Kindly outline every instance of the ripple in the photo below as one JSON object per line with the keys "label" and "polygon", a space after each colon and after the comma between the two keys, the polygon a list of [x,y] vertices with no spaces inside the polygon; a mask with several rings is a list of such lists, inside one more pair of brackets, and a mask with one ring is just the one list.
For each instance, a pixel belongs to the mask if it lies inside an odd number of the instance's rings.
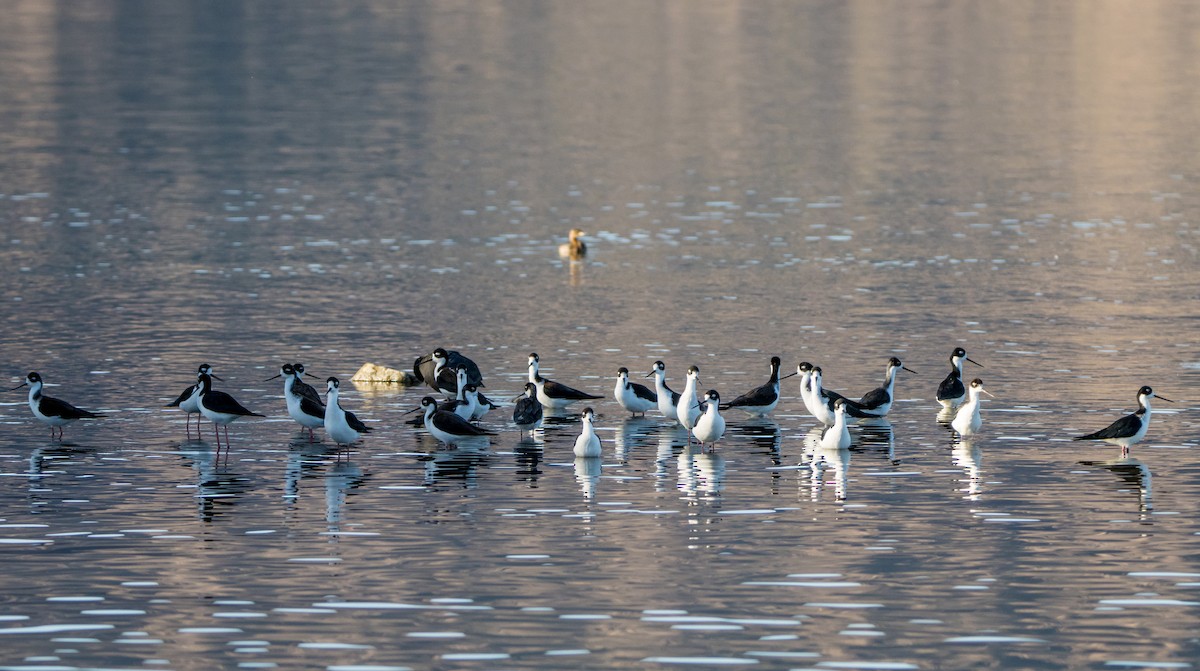
{"label": "ripple", "polygon": [[757,664],[758,660],[754,659],[719,657],[680,657],[660,656],[643,658],[642,662],[663,664],[680,665],[721,666],[738,665],[748,665]]}

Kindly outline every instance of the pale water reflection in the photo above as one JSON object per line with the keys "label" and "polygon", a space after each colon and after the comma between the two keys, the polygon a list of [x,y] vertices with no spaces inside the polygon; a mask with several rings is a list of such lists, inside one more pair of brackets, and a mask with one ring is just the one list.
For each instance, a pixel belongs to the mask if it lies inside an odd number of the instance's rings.
{"label": "pale water reflection", "polygon": [[[63,441],[50,441],[19,392],[0,400],[0,543],[6,578],[0,604],[0,668],[324,668],[328,669],[597,668],[1051,669],[1196,667],[1200,471],[1195,464],[1200,354],[1192,340],[1198,268],[1198,7],[1185,3],[519,3],[199,4],[14,1],[0,23],[0,219],[6,317],[0,323],[10,388],[36,369],[56,384],[46,391],[110,417],[67,425]],[[347,379],[367,360],[401,369],[441,345],[479,363],[489,398],[513,398],[527,379],[527,352],[541,352],[545,375],[594,394],[603,457],[581,465],[572,458],[581,404],[547,416],[543,430],[519,436],[507,404],[482,420],[498,436],[451,449],[403,421],[428,390],[343,384],[346,405],[376,430],[346,451],[298,431],[269,375],[300,359],[314,375]],[[727,399],[760,384],[769,357],[821,363],[826,387],[855,398],[880,384],[880,364],[895,355],[908,365],[887,420],[852,424],[850,449],[821,454],[804,444],[814,426],[791,378],[768,419],[728,412],[726,436],[709,452],[655,412],[633,419],[612,400],[612,372],[625,365],[637,379],[661,359],[676,390],[690,364]],[[208,421],[190,435],[172,401],[203,361],[215,365],[224,390],[267,417],[233,423],[230,450],[217,451]],[[936,388],[957,346],[987,366],[988,400],[981,435],[958,443],[939,421]],[[1118,449],[1069,441],[1124,414],[1143,383],[1179,402],[1155,413],[1148,437],[1121,460]],[[565,262],[556,252],[572,227],[586,230],[587,257]]]}

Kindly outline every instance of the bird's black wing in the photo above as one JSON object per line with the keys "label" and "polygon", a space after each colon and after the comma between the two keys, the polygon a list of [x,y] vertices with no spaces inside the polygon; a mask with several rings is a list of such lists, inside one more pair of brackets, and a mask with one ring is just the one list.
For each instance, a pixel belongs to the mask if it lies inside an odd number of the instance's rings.
{"label": "bird's black wing", "polygon": [[1139,414],[1135,413],[1123,417],[1115,421],[1107,427],[1093,433],[1073,438],[1073,440],[1099,440],[1119,438],[1130,436],[1136,434],[1141,427],[1141,418]]}

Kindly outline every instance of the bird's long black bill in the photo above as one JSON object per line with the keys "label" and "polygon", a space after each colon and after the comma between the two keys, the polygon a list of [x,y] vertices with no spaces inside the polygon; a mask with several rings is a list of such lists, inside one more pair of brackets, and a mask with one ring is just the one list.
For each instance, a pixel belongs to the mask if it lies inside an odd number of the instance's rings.
{"label": "bird's long black bill", "polygon": [[19,385],[8,390],[9,391],[13,391],[21,388],[27,386],[28,382],[23,382],[23,383]]}

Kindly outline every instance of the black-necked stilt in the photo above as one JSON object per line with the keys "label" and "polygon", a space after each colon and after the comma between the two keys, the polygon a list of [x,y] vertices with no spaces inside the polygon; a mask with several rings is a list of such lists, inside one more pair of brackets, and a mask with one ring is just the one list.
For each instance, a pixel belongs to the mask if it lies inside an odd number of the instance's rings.
{"label": "black-necked stilt", "polygon": [[560,257],[572,260],[578,260],[583,258],[587,252],[587,247],[581,237],[587,233],[579,228],[573,228],[569,231],[568,238],[568,242],[561,244],[558,249]]}
{"label": "black-necked stilt", "polygon": [[310,441],[315,439],[314,429],[325,425],[326,407],[319,397],[315,400],[299,392],[296,385],[301,384],[311,390],[311,386],[299,381],[299,377],[295,370],[296,364],[285,363],[281,366],[279,375],[269,377],[266,381],[282,377],[283,381],[284,398],[289,416],[308,431]]}
{"label": "black-necked stilt", "polygon": [[673,421],[678,421],[677,406],[681,397],[680,394],[670,389],[665,382],[665,365],[661,360],[654,362],[652,370],[646,377],[655,376],[655,387],[658,409],[662,416]]}
{"label": "black-necked stilt", "polygon": [[484,394],[478,390],[478,387],[473,385],[474,389],[471,391],[473,406],[472,421],[479,421],[489,412],[494,409],[501,407],[492,401]]}
{"label": "black-necked stilt", "polygon": [[961,347],[956,347],[949,358],[951,371],[948,375],[940,384],[937,391],[936,399],[942,405],[944,410],[948,410],[963,402],[967,394],[967,390],[962,380],[962,370],[964,361],[983,367],[982,365],[968,357],[966,351]]}
{"label": "black-necked stilt", "polygon": [[840,398],[833,401],[833,413],[834,421],[832,425],[825,427],[824,431],[820,438],[819,447],[826,450],[840,450],[850,448],[851,440],[846,419],[847,405],[845,398]]}
{"label": "black-necked stilt", "polygon": [[531,382],[526,382],[524,394],[514,398],[515,404],[512,418],[514,423],[521,432],[527,431],[532,432],[541,426],[543,417],[543,410],[541,402],[537,398],[537,386]]}
{"label": "black-necked stilt", "polygon": [[961,436],[966,437],[977,434],[982,425],[981,410],[981,394],[993,395],[984,389],[982,379],[976,378],[969,383],[968,400],[960,406],[951,424],[952,428]]}
{"label": "black-necked stilt", "polygon": [[474,406],[472,398],[468,396],[468,385],[472,390],[477,389],[467,382],[467,373],[465,367],[459,366],[455,368],[456,379],[456,394],[454,399],[442,403],[438,408],[443,411],[452,412],[465,420],[471,420],[474,410]]}
{"label": "black-necked stilt", "polygon": [[63,426],[70,422],[85,418],[100,418],[106,415],[81,409],[59,399],[43,395],[43,380],[38,372],[30,372],[23,383],[9,390],[12,391],[29,385],[28,402],[33,415],[40,421],[50,426],[52,440],[54,436],[54,430],[58,427],[58,439],[62,438]]}
{"label": "black-necked stilt", "polygon": [[228,425],[241,417],[250,416],[261,417],[265,416],[248,410],[227,393],[212,390],[212,377],[204,372],[198,375],[201,389],[199,393],[199,405],[201,413],[207,418],[214,423],[214,432],[217,438],[218,449],[220,445],[220,434],[217,429],[218,425],[225,426],[225,443],[228,448]]}
{"label": "black-necked stilt", "polygon": [[[190,418],[192,414],[200,415],[199,402],[200,384],[197,382],[186,389],[171,403],[163,407],[178,407],[185,412],[185,430],[190,438]],[[211,366],[205,363],[200,365],[197,370],[197,381],[201,373],[209,374],[213,379],[221,380],[214,374]],[[197,423],[198,433],[200,417],[198,417]]]}
{"label": "black-necked stilt", "polygon": [[916,374],[912,370],[905,367],[897,357],[891,357],[888,362],[886,371],[884,384],[880,387],[866,393],[859,401],[847,401],[847,415],[858,418],[872,418],[885,417],[891,409],[894,398],[894,387],[899,370],[903,370]]}
{"label": "black-necked stilt", "polygon": [[656,407],[658,403],[658,398],[655,392],[643,385],[630,382],[628,368],[622,367],[618,369],[616,383],[614,387],[614,398],[623,408],[632,413],[644,415],[646,411]]}
{"label": "black-necked stilt", "polygon": [[1137,391],[1138,410],[1117,420],[1105,428],[1090,434],[1076,437],[1073,440],[1099,440],[1118,445],[1122,448],[1122,456],[1128,456],[1130,446],[1139,442],[1143,439],[1148,429],[1152,412],[1150,400],[1155,397],[1167,402],[1172,401],[1155,393],[1150,386],[1143,386]]}
{"label": "black-necked stilt", "polygon": [[821,367],[813,366],[809,372],[809,400],[812,404],[808,411],[825,426],[831,426],[835,423],[834,410],[834,402],[840,399],[849,401],[839,393],[823,388],[823,373]]}
{"label": "black-necked stilt", "polygon": [[326,382],[327,390],[324,419],[323,423],[328,436],[339,446],[349,446],[358,439],[360,435],[373,430],[356,417],[354,413],[340,407],[339,398],[340,380],[335,377],[329,377]]}
{"label": "black-necked stilt", "polygon": [[587,458],[600,457],[602,453],[601,442],[594,429],[594,410],[590,407],[586,407],[581,414],[582,424],[581,434],[577,437],[574,446],[574,453],[576,457],[583,457]]}
{"label": "black-necked stilt", "polygon": [[805,407],[809,414],[815,417],[817,416],[816,403],[813,399],[812,389],[813,390],[812,380],[814,368],[810,362],[804,361],[797,365],[797,371],[792,375],[800,375],[800,389],[801,399]]}
{"label": "black-necked stilt", "polygon": [[690,443],[690,432],[695,426],[696,421],[702,413],[697,395],[697,387],[699,383],[699,368],[692,364],[688,369],[685,387],[677,404],[677,420],[688,430]]}
{"label": "black-necked stilt", "polygon": [[420,407],[411,411],[424,410],[424,426],[436,439],[448,445],[455,445],[464,440],[495,435],[495,433],[486,430],[473,424],[454,413],[438,409],[437,401],[431,395],[422,398]]}
{"label": "black-necked stilt", "polygon": [[725,432],[726,423],[719,410],[720,398],[717,390],[708,390],[705,395],[707,405],[704,413],[697,418],[692,429],[692,434],[702,446],[707,444],[715,448],[715,443],[721,439]]}
{"label": "black-necked stilt", "polygon": [[722,409],[736,408],[754,416],[763,417],[773,411],[779,402],[780,394],[780,372],[781,360],[777,355],[770,358],[770,376],[766,383],[747,392],[727,403],[723,404]]}
{"label": "black-necked stilt", "polygon": [[293,393],[302,396],[322,405],[325,405],[320,394],[314,387],[303,381],[303,376],[308,376],[318,380],[321,378],[305,372],[305,366],[299,362],[294,362],[292,365],[295,382],[293,386]]}
{"label": "black-necked stilt", "polygon": [[529,353],[528,358],[529,381],[534,383],[537,387],[539,400],[546,408],[555,409],[561,409],[576,401],[598,399],[603,397],[584,392],[554,381],[542,378],[539,373],[539,367],[540,359],[537,353]]}
{"label": "black-necked stilt", "polygon": [[431,354],[419,357],[414,361],[413,372],[418,380],[424,382],[436,392],[441,393],[449,399],[456,395],[457,387],[456,367],[465,366],[467,370],[467,380],[480,387],[484,386],[481,371],[474,361],[456,351],[448,351],[438,346]]}

